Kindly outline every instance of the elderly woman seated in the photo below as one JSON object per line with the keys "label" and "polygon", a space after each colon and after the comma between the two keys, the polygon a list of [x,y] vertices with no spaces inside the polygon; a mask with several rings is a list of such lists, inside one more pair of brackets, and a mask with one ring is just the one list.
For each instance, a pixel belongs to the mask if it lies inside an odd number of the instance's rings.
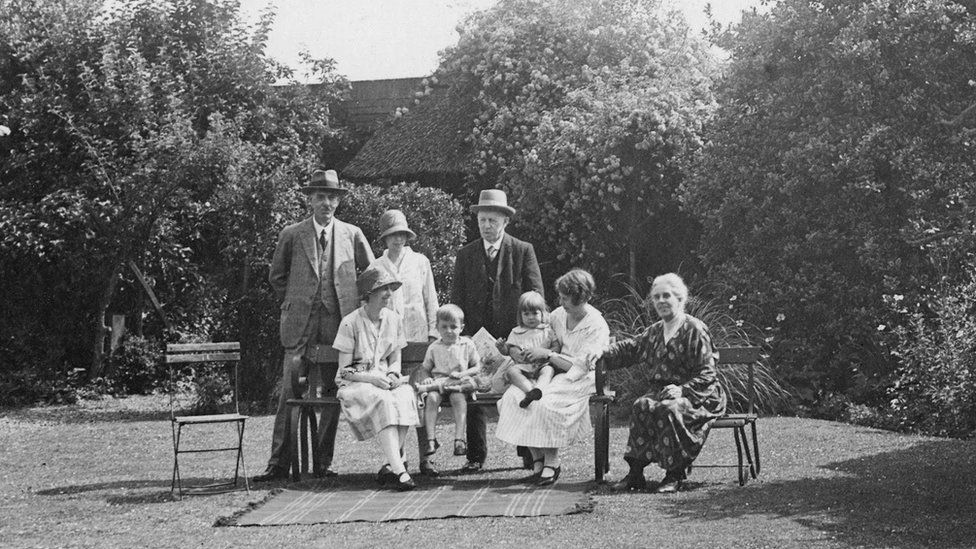
{"label": "elderly woman seated", "polygon": [[647,486],[643,471],[649,463],[656,463],[667,472],[654,491],[661,493],[677,491],[702,447],[712,422],[725,413],[726,397],[716,377],[714,352],[707,327],[698,319],[683,312],[688,296],[687,287],[678,275],[669,273],[653,280],[650,298],[660,319],[638,337],[613,344],[602,356],[608,370],[635,365],[645,368],[652,382],[647,393],[633,403],[630,432],[624,459],[629,463],[630,471],[615,487],[621,490],[637,490]]}

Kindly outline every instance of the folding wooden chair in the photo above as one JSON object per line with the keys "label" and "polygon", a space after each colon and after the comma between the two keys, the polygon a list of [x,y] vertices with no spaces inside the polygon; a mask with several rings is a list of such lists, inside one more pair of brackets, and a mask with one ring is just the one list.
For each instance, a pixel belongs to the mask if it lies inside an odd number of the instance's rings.
{"label": "folding wooden chair", "polygon": [[[170,372],[170,408],[174,453],[174,464],[171,491],[178,489],[180,499],[191,490],[211,489],[226,486],[236,488],[242,472],[246,491],[250,491],[242,449],[245,423],[249,416],[242,415],[239,410],[238,369],[240,358],[240,342],[221,343],[169,344],[166,349],[165,360]],[[175,389],[175,371],[180,364],[221,363],[224,367],[231,363],[233,367],[233,398],[234,412],[205,415],[191,415],[177,416],[173,405]],[[184,489],[180,472],[179,455],[189,453],[220,452],[236,451],[236,461],[233,481],[212,484]],[[181,449],[180,445],[183,428],[191,425],[212,424],[233,422],[237,428],[237,446]]]}
{"label": "folding wooden chair", "polygon": [[[736,465],[712,464],[700,464],[696,463],[692,466],[705,468],[720,467],[736,468],[738,472],[738,479],[740,486],[744,486],[749,478],[756,479],[760,472],[760,458],[757,431],[758,414],[755,409],[755,392],[754,379],[755,365],[761,358],[761,347],[729,347],[714,349],[718,354],[717,368],[730,367],[734,365],[746,365],[748,369],[746,386],[747,390],[747,411],[735,413],[727,413],[712,424],[711,429],[732,429],[737,456]],[[750,447],[745,429],[748,425],[751,429],[752,447]]]}

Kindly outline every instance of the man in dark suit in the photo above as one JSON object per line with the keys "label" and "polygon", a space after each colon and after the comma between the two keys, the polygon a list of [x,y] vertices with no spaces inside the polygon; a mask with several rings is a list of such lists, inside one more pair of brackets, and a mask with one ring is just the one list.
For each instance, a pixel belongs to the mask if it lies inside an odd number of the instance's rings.
{"label": "man in dark suit", "polygon": [[[457,254],[452,287],[452,302],[460,306],[465,314],[464,335],[472,335],[484,326],[495,338],[507,338],[511,329],[517,325],[517,302],[522,293],[532,290],[544,295],[542,279],[537,259],[532,245],[506,234],[505,229],[516,210],[508,206],[505,192],[493,189],[480,192],[479,203],[470,208],[476,214],[481,238],[462,247]],[[467,417],[468,461],[463,470],[473,472],[481,469],[487,456],[487,421],[482,407],[469,407]]]}
{"label": "man in dark suit", "polygon": [[[318,170],[313,173],[311,182],[301,189],[308,197],[312,216],[281,231],[269,272],[269,281],[281,302],[280,325],[280,339],[285,350],[282,388],[275,420],[271,454],[266,471],[255,477],[255,482],[287,478],[290,461],[290,438],[294,427],[286,400],[293,398],[291,380],[293,370],[300,368],[302,359],[307,349],[316,344],[332,344],[341,319],[360,306],[356,283],[357,271],[365,270],[375,258],[369,244],[360,228],[336,219],[334,213],[347,189],[342,187],[334,170]],[[318,443],[324,463],[316,464],[316,476],[335,476],[331,463],[339,415],[331,407],[323,412]],[[323,372],[323,382],[330,383],[336,372]]]}

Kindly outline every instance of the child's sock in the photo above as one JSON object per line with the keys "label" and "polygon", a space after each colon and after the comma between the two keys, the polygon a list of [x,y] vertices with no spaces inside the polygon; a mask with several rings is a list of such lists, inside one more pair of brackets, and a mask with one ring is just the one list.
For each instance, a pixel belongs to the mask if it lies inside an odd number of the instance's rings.
{"label": "child's sock", "polygon": [[542,398],[542,392],[539,388],[534,388],[528,392],[524,398],[520,401],[519,406],[525,408],[529,406],[533,401],[538,400]]}

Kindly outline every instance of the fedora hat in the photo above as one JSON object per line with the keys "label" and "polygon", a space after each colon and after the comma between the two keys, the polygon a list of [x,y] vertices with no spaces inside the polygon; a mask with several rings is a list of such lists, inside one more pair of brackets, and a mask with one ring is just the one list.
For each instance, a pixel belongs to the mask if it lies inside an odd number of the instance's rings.
{"label": "fedora hat", "polygon": [[303,192],[309,194],[319,191],[325,191],[343,194],[350,190],[341,186],[336,170],[315,170],[312,174],[310,182],[299,189]]}
{"label": "fedora hat", "polygon": [[385,269],[374,267],[369,267],[358,276],[357,281],[357,288],[361,298],[366,299],[368,295],[385,286],[392,286],[392,291],[397,289],[403,284],[394,275]]}
{"label": "fedora hat", "polygon": [[400,232],[408,234],[409,238],[415,238],[416,234],[409,228],[406,218],[402,211],[395,209],[391,209],[383,213],[379,220],[379,226],[380,234],[378,239],[381,243],[387,236]]}
{"label": "fedora hat", "polygon": [[487,189],[480,192],[479,200],[478,204],[470,206],[470,210],[475,213],[482,211],[498,211],[510,217],[514,216],[516,210],[507,205],[507,197],[504,191],[496,189]]}

